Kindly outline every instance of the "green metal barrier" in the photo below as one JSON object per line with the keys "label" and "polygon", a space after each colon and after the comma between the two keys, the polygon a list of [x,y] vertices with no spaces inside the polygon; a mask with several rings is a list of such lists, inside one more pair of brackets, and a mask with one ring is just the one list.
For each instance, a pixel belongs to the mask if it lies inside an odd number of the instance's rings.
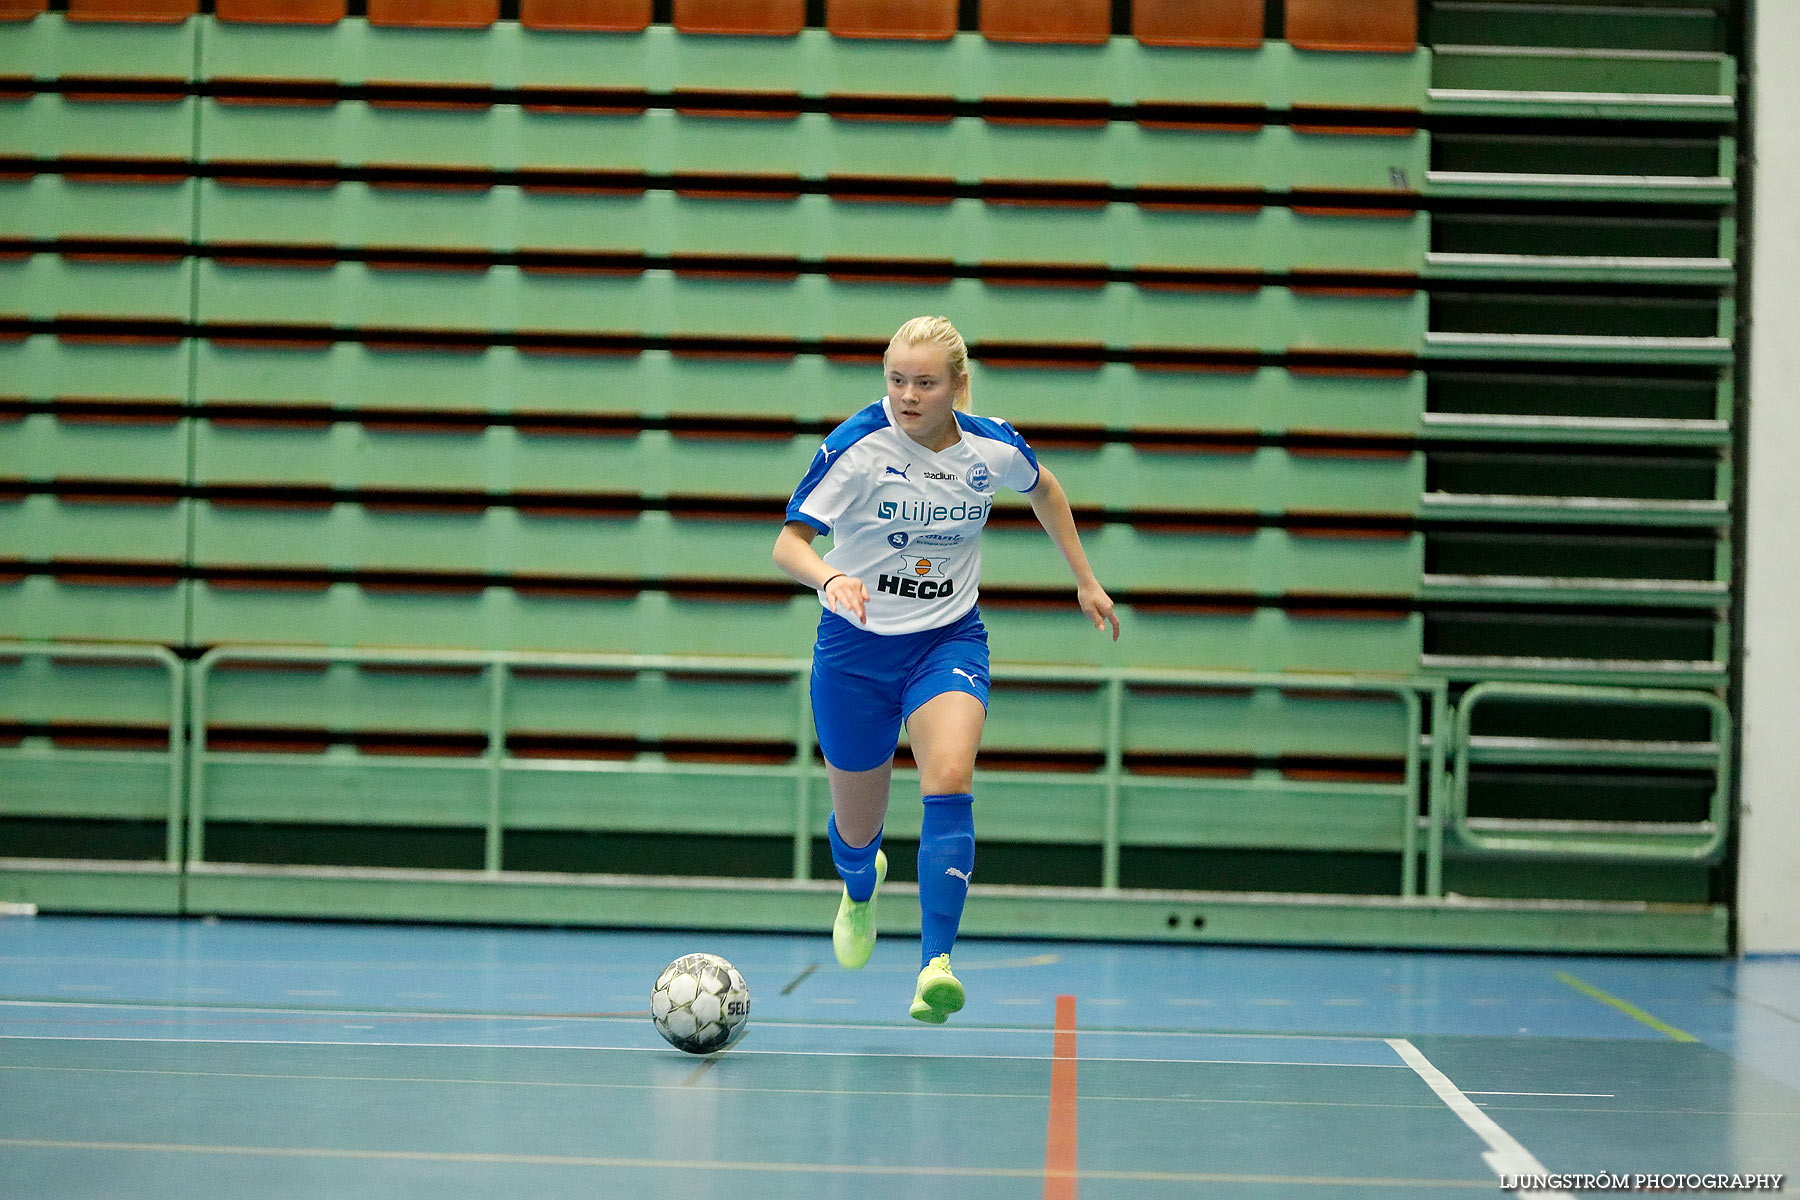
{"label": "green metal barrier", "polygon": [[[831,881],[810,879],[814,835],[827,802],[813,751],[804,659],[220,646],[189,668],[161,647],[0,643],[0,659],[156,663],[170,673],[169,705],[180,705],[186,674],[187,726],[171,720],[168,751],[58,750],[24,747],[0,752],[7,816],[117,816],[119,793],[87,785],[69,766],[131,771],[140,791],[146,762],[168,772],[155,812],[167,825],[159,861],[0,859],[0,897],[57,909],[787,929],[819,927],[836,891]],[[1483,899],[1443,895],[1444,843],[1468,827],[1461,788],[1469,760],[1519,752],[1468,738],[1467,706],[1453,717],[1443,680],[1010,665],[996,669],[996,690],[1007,694],[994,745],[1099,751],[1086,771],[985,770],[991,836],[1100,846],[1099,886],[982,885],[967,930],[992,935],[1722,953],[1727,945],[1724,906]],[[1335,846],[1396,854],[1403,872],[1388,895],[1280,895],[1121,887],[1122,848],[1302,845],[1325,851]],[[522,829],[784,836],[791,846],[788,878],[680,878],[507,869],[506,838]],[[479,831],[483,866],[472,870],[227,862],[206,857],[209,821],[330,823],[348,820],[403,829],[464,824]],[[1238,745],[1364,748],[1354,735],[1387,727],[1395,727],[1376,739],[1383,754],[1403,746],[1403,779],[1313,787],[1276,778],[1173,778],[1133,768],[1132,754]],[[755,761],[683,761],[680,756],[542,757],[508,748],[521,723],[553,735],[601,727],[700,739],[776,739],[793,750]],[[342,746],[308,755],[251,747],[261,729],[316,721],[347,727],[460,731],[468,754],[421,758]],[[1511,695],[1699,705],[1724,718],[1707,696],[1594,688],[1510,689]],[[1644,747],[1598,755],[1601,763],[1698,762],[1711,750]],[[69,712],[141,718],[148,700],[95,692]],[[4,690],[9,710],[36,711],[15,697],[88,696],[40,681]],[[68,803],[35,801],[18,785],[22,766],[54,782]],[[1184,695],[1209,716],[1203,729],[1183,730]],[[895,837],[909,837],[904,804],[896,810]],[[593,680],[606,685],[595,703],[580,702]],[[1334,719],[1329,702],[1355,709]],[[1689,845],[1684,862],[1710,851]],[[912,783],[897,771],[897,795]]]}
{"label": "green metal barrier", "polygon": [[[1730,712],[1720,697],[1700,691],[1590,687],[1489,681],[1471,687],[1455,711],[1454,764],[1449,791],[1448,833],[1462,844],[1484,854],[1631,862],[1713,863],[1723,855],[1729,826]],[[1711,768],[1715,775],[1705,820],[1697,822],[1630,822],[1583,820],[1472,818],[1468,810],[1470,767],[1473,762],[1611,767]],[[1556,738],[1478,737],[1472,731],[1475,713],[1483,702],[1498,698],[1538,701],[1555,705],[1597,704],[1699,708],[1710,715],[1712,739],[1704,743]]]}
{"label": "green metal barrier", "polygon": [[[159,750],[75,748],[50,744],[50,739],[31,735],[0,748],[0,818],[163,821],[163,853],[156,859],[61,859],[0,856],[0,899],[27,898],[51,907],[113,911],[179,911],[181,886],[185,671],[179,658],[165,647],[0,641],[0,720],[44,726],[49,718],[92,718],[89,724],[129,718],[131,724],[166,725],[167,747]],[[124,696],[84,689],[75,681],[50,677],[57,664],[159,667],[167,677],[166,706],[157,703],[149,687]]]}
{"label": "green metal barrier", "polygon": [[[186,850],[190,865],[206,862],[206,823],[216,814],[211,777],[231,763],[268,766],[273,758],[288,773],[313,770],[327,792],[331,771],[422,773],[445,784],[448,815],[437,813],[436,822],[463,823],[478,819],[484,833],[484,871],[502,872],[504,839],[513,813],[565,803],[531,786],[550,773],[632,782],[632,795],[587,798],[591,827],[685,828],[695,832],[787,832],[793,843],[792,879],[809,878],[811,846],[818,822],[812,795],[825,773],[814,758],[805,659],[227,646],[211,650],[196,663],[192,672]],[[367,757],[348,767],[342,756],[221,753],[208,747],[219,667],[349,664],[480,672],[485,682],[486,708],[480,757]],[[784,682],[790,692],[792,758],[781,764],[678,762],[647,754],[613,760],[524,758],[507,753],[515,670],[615,675],[653,673]],[[1178,790],[1205,791],[1205,780],[1130,774],[1125,766],[1127,696],[1131,687],[1286,689],[1317,695],[1389,697],[1397,701],[1405,724],[1398,741],[1404,761],[1404,782],[1397,788],[1367,787],[1391,801],[1392,821],[1379,846],[1398,851],[1402,866],[1395,893],[1414,896],[1420,858],[1418,813],[1423,792],[1436,770],[1421,763],[1422,694],[1442,689],[1443,684],[1339,677],[1140,669],[1001,665],[993,670],[996,684],[1091,685],[1104,691],[1104,730],[1093,730],[1105,761],[1097,773],[1008,772],[999,778],[1040,790],[1099,790],[1103,890],[1118,890],[1123,797]],[[697,815],[630,814],[637,791],[673,779],[705,791],[706,784],[733,781],[744,785],[746,804],[766,803],[772,784],[791,789],[791,810],[785,822]],[[344,819],[357,804],[308,799],[298,805],[271,799],[264,819]],[[432,815],[399,800],[406,812],[382,816],[379,801],[365,801],[360,819],[365,822],[432,820]],[[466,703],[444,713],[444,726],[468,731],[473,724]],[[486,799],[478,815],[473,799],[476,778]],[[1195,830],[1183,841],[1205,845],[1205,830]],[[237,803],[234,814],[249,819],[252,811]],[[1046,822],[1042,836],[1058,836]],[[456,686],[466,701],[467,682]]]}
{"label": "green metal barrier", "polygon": [[[833,882],[809,878],[814,836],[827,803],[813,752],[803,660],[221,646],[194,665],[192,680],[186,895],[189,911],[272,915],[786,929],[819,929],[836,894]],[[1077,937],[1723,953],[1727,913],[1722,905],[1452,898],[1442,891],[1451,711],[1442,680],[1006,665],[994,671],[1011,713],[1037,688],[1060,744],[1104,750],[1087,771],[983,771],[988,827],[1005,838],[1100,845],[1099,886],[980,885],[964,928],[973,935]],[[1271,781],[1170,778],[1132,769],[1127,750],[1190,744],[1171,723],[1185,688],[1216,709],[1220,695],[1250,693],[1240,712],[1250,721],[1267,692],[1283,692],[1277,723],[1295,721],[1311,702],[1392,700],[1400,714],[1404,780],[1309,791]],[[209,748],[208,722],[263,711],[291,720],[315,708],[259,708],[265,693],[253,686],[214,707],[218,668],[331,671],[350,666],[439,674],[434,716],[398,713],[386,721],[462,729],[466,756],[425,760],[333,750],[305,757]],[[1388,831],[1360,848],[1396,853],[1404,871],[1388,895],[1279,895],[1121,887],[1119,856],[1128,845],[1268,846],[1280,821],[1313,832],[1329,810],[1306,811],[1306,796],[1337,798],[1355,791],[1371,802],[1344,813],[1344,838],[1365,837],[1385,803]],[[395,823],[415,820],[433,806],[481,834],[481,869],[439,869],[219,862],[207,859],[207,823],[218,820],[338,821],[359,810],[365,820],[387,803]],[[639,680],[660,674],[735,690],[762,680],[760,711],[712,709],[721,736],[786,730],[793,750],[760,763],[671,761],[652,754],[563,760],[509,754],[508,716],[557,730],[634,727],[650,733],[693,725],[686,715],[630,708],[648,694]],[[789,878],[709,878],[507,869],[507,838],[520,828],[787,838],[791,848]],[[319,694],[351,698],[339,723],[379,710],[375,692],[344,691],[326,680]],[[598,679],[612,688],[598,705],[577,702],[581,681]],[[1322,746],[1370,722],[1366,712],[1316,742]],[[1152,704],[1133,733],[1134,692]],[[911,837],[903,802],[890,833]],[[1191,744],[1212,745],[1229,736],[1208,728]],[[517,711],[509,698],[521,686],[537,692]],[[1426,704],[1440,736],[1422,737]],[[899,771],[896,794],[910,788],[910,772]],[[893,916],[895,932],[906,931],[904,908]],[[1172,819],[1190,823],[1169,841]],[[1052,737],[1034,726],[1022,741]]]}

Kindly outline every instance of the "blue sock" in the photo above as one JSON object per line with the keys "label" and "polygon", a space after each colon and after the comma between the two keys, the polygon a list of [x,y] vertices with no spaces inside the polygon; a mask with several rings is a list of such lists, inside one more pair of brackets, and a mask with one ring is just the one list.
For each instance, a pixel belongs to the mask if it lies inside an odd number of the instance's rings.
{"label": "blue sock", "polygon": [[881,843],[881,831],[864,847],[850,847],[838,833],[834,813],[828,816],[827,830],[834,866],[844,882],[850,899],[857,902],[866,902],[874,894],[877,878],[875,857]]}
{"label": "blue sock", "polygon": [[949,953],[955,941],[974,865],[975,849],[971,793],[925,796],[918,856],[918,872],[921,910],[922,966],[938,955]]}

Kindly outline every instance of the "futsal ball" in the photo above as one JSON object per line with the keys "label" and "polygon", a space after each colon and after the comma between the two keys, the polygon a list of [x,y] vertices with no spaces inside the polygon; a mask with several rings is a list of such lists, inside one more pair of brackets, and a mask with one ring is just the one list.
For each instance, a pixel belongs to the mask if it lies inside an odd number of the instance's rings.
{"label": "futsal ball", "polygon": [[741,973],[726,959],[709,953],[690,953],[674,960],[661,973],[654,984],[651,1001],[651,1020],[660,1034],[672,1045],[685,1052],[702,1055],[727,1049],[745,1032],[752,1002],[747,983]]}

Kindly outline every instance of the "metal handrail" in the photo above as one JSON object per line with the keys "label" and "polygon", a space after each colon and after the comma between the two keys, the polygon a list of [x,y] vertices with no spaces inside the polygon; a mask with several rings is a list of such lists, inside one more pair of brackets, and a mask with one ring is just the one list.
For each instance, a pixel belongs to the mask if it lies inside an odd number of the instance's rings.
{"label": "metal handrail", "polygon": [[[1454,764],[1449,787],[1448,830],[1464,844],[1484,852],[1502,855],[1627,861],[1714,862],[1722,855],[1728,835],[1730,798],[1730,712],[1722,699],[1708,692],[1670,689],[1644,689],[1489,681],[1469,688],[1456,707],[1454,734]],[[1471,820],[1468,811],[1469,769],[1476,740],[1471,734],[1474,712],[1482,701],[1494,696],[1557,703],[1595,703],[1700,707],[1708,711],[1712,719],[1711,745],[1717,750],[1714,783],[1706,822],[1667,823],[1662,838],[1685,837],[1691,839],[1677,845],[1640,841],[1649,832],[1635,824],[1575,823],[1568,828],[1550,828],[1539,822],[1521,822],[1514,834],[1495,832],[1495,820]]]}
{"label": "metal handrail", "polygon": [[[183,769],[187,759],[183,751],[185,674],[183,661],[168,648],[154,645],[0,641],[0,657],[32,657],[154,663],[163,667],[168,674],[170,690],[167,751],[168,775],[168,802],[165,820],[165,864],[179,868],[182,860],[181,830],[182,826]],[[0,757],[20,757],[18,751],[0,750]]]}
{"label": "metal handrail", "polygon": [[[503,831],[502,796],[504,775],[514,765],[505,752],[504,712],[507,680],[514,667],[628,671],[673,671],[789,678],[798,684],[793,733],[795,752],[792,764],[707,766],[588,761],[570,769],[618,774],[647,773],[791,777],[794,786],[793,879],[809,878],[812,835],[810,824],[811,787],[824,773],[814,762],[814,735],[806,677],[811,659],[550,652],[222,645],[201,656],[191,667],[188,751],[187,856],[192,863],[205,861],[208,680],[219,663],[364,663],[481,668],[487,671],[490,687],[485,749],[480,767],[489,776],[484,865],[489,874],[500,870]],[[1434,714],[1447,712],[1445,681],[1407,677],[1384,679],[1338,675],[996,664],[990,669],[993,680],[1096,684],[1106,689],[1103,767],[1095,774],[1045,776],[1045,786],[1102,783],[1102,890],[1118,890],[1122,791],[1126,778],[1122,747],[1125,690],[1132,685],[1155,685],[1323,690],[1391,696],[1400,702],[1406,721],[1404,786],[1407,803],[1400,833],[1402,868],[1399,893],[1410,898],[1418,893],[1420,799],[1425,797],[1428,820],[1425,855],[1430,894],[1441,892],[1442,805],[1437,795],[1442,777],[1443,739],[1434,739],[1428,764],[1420,762],[1424,696],[1431,696]]]}
{"label": "metal handrail", "polygon": [[[1410,677],[1379,679],[1347,676],[1168,669],[995,664],[994,680],[1096,684],[1105,688],[1104,762],[1095,773],[1045,776],[1045,786],[1102,784],[1102,889],[1118,889],[1122,793],[1129,776],[1124,766],[1123,735],[1126,688],[1141,685],[1328,690],[1393,696],[1403,705],[1408,731],[1404,788],[1410,804],[1401,832],[1402,896],[1442,896],[1445,835],[1468,848],[1499,855],[1569,857],[1638,861],[1714,861],[1723,850],[1729,826],[1729,712],[1721,700],[1708,692],[1487,681],[1476,685],[1452,706],[1444,679]],[[1504,833],[1468,813],[1469,767],[1482,740],[1471,733],[1475,710],[1484,699],[1498,696],[1568,702],[1690,705],[1705,708],[1712,714],[1718,763],[1706,822],[1669,823],[1667,836],[1692,839],[1681,845],[1643,842],[1640,829],[1602,826]],[[505,755],[504,714],[508,676],[514,667],[696,672],[804,679],[810,659],[780,658],[281,646],[219,646],[188,667],[170,650],[159,646],[0,642],[0,655],[147,662],[163,666],[170,679],[169,782],[164,861],[171,866],[204,861],[207,680],[219,662],[342,662],[479,667],[490,669],[487,742],[480,767],[489,777],[483,865],[492,873],[501,868],[503,778],[517,763]],[[656,764],[621,762],[565,764],[563,769],[620,773],[787,775],[794,785],[793,878],[811,877],[811,791],[824,773],[815,762],[809,689],[796,686],[793,762],[777,766]],[[1422,740],[1424,708],[1428,698],[1436,737]],[[1423,861],[1423,889],[1415,884]],[[1415,815],[1422,797],[1423,825]]]}

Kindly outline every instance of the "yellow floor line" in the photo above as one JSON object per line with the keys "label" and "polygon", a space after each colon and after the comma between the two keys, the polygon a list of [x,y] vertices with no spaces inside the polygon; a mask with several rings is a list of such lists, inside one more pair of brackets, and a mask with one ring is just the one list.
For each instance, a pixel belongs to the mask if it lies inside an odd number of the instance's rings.
{"label": "yellow floor line", "polygon": [[1655,1030],[1662,1033],[1679,1042],[1696,1042],[1700,1040],[1688,1033],[1664,1022],[1628,1002],[1590,984],[1569,973],[1558,971],[1555,976],[1559,981],[1590,997],[1610,1006]]}

